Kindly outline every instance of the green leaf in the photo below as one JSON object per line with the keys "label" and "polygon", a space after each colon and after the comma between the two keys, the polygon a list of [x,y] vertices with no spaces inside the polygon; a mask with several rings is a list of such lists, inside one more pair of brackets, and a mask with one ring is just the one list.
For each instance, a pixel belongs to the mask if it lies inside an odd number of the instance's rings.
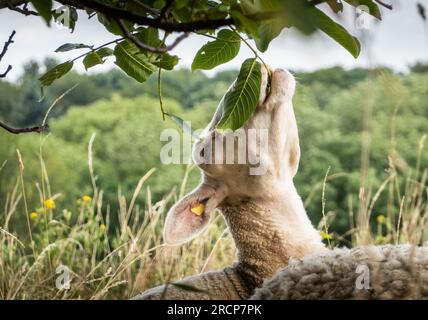
{"label": "green leaf", "polygon": [[216,40],[209,42],[200,48],[195,57],[192,63],[192,70],[201,69],[205,70],[209,70],[219,65],[227,62],[233,59],[238,54],[240,47],[240,39],[238,35],[234,32],[230,30],[224,29],[218,33]]}
{"label": "green leaf", "polygon": [[312,22],[310,13],[315,8],[306,1],[282,0],[284,7],[282,13],[283,17],[281,18],[288,22],[289,26],[294,26],[300,31],[307,35],[311,34],[316,31],[316,28]]}
{"label": "green leaf", "polygon": [[99,64],[103,64],[104,62],[104,60],[95,52],[91,52],[87,54],[83,60],[83,64],[84,64],[86,70],[87,70],[92,67]]}
{"label": "green leaf", "polygon": [[[307,12],[308,8],[313,8],[306,1],[286,0],[243,0],[239,3],[245,17],[240,17],[238,13],[236,18],[240,25],[243,25],[248,34],[254,38],[257,47],[260,51],[265,52],[269,46],[270,42],[278,36],[284,28],[294,26],[305,34],[309,34],[314,33],[315,29],[308,16]],[[257,30],[253,31],[256,25]]]}
{"label": "green leaf", "polygon": [[114,51],[111,49],[107,47],[103,47],[105,48],[102,48],[96,51],[100,56],[102,58],[104,58],[110,56],[114,54]]}
{"label": "green leaf", "polygon": [[41,81],[42,86],[47,86],[51,85],[54,81],[60,78],[66,74],[72,69],[73,65],[73,61],[68,61],[63,63],[56,66],[48,71],[38,79]]}
{"label": "green leaf", "polygon": [[138,32],[135,36],[142,42],[150,46],[155,47],[160,47],[162,46],[162,42],[159,38],[159,33],[158,29],[152,28],[141,28],[137,29]]}
{"label": "green leaf", "polygon": [[357,38],[349,34],[347,30],[339,24],[334,21],[324,13],[320,10],[314,7],[310,12],[311,19],[316,27],[325,33],[337,42],[343,47],[347,50],[356,58],[359,56],[361,47],[359,42]]}
{"label": "green leaf", "polygon": [[235,22],[236,26],[239,30],[244,32],[253,37],[258,37],[258,33],[259,23],[248,18],[239,11],[237,10],[231,10],[231,15]]}
{"label": "green leaf", "polygon": [[128,40],[124,40],[116,46],[114,50],[114,54],[116,57],[116,64],[126,73],[133,78],[140,82],[146,81],[151,74],[157,69],[149,60],[147,56],[140,52],[138,48]]}
{"label": "green leaf", "polygon": [[380,20],[382,19],[380,10],[378,5],[372,0],[345,0],[347,3],[355,7],[362,6],[360,5],[366,6],[369,10],[370,14]]}
{"label": "green leaf", "polygon": [[65,52],[77,49],[87,48],[91,49],[94,47],[92,46],[87,45],[80,43],[76,44],[72,43],[67,43],[62,45],[55,50],[55,52]]}
{"label": "green leaf", "polygon": [[256,47],[262,52],[266,51],[271,41],[277,37],[285,27],[289,27],[290,26],[285,19],[275,19],[271,21],[261,22],[258,32],[258,37],[255,38]]}
{"label": "green leaf", "polygon": [[222,111],[222,117],[215,127],[221,131],[232,130],[236,130],[243,126],[256,109],[260,94],[261,80],[261,65],[255,58],[245,60],[241,67],[237,80],[231,88],[226,94],[223,100]]}
{"label": "green leaf", "polygon": [[52,11],[53,1],[51,0],[31,0],[31,2],[34,7],[37,11],[38,13],[46,22],[49,26],[52,16]]}
{"label": "green leaf", "polygon": [[86,70],[87,70],[92,67],[99,64],[103,64],[105,61],[105,57],[113,55],[113,50],[109,48],[102,48],[98,50],[88,53],[83,60],[83,64],[84,64]]}
{"label": "green leaf", "polygon": [[[100,13],[97,14],[99,20],[109,32],[115,35],[123,36],[123,33],[121,29],[117,23],[112,19]],[[130,22],[127,20],[123,20],[124,23],[127,29],[131,32],[134,30],[134,23]]]}
{"label": "green leaf", "polygon": [[163,69],[168,70],[173,70],[175,66],[178,62],[179,60],[178,56],[166,54],[162,54],[160,60],[153,62],[153,64]]}

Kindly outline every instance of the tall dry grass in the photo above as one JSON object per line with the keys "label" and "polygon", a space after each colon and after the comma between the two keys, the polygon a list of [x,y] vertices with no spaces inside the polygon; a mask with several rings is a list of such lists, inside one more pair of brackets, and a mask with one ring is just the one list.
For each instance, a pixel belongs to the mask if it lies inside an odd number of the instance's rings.
{"label": "tall dry grass", "polygon": [[[428,167],[422,163],[422,154],[427,152],[427,134],[420,137],[417,150],[415,150],[417,160],[414,168],[409,166],[397,150],[395,123],[396,116],[403,104],[405,96],[401,88],[389,73],[381,71],[376,71],[376,76],[383,84],[385,89],[395,102],[389,128],[389,143],[390,147],[387,155],[388,165],[386,179],[375,189],[369,178],[373,111],[374,107],[373,86],[369,79],[366,90],[367,98],[363,107],[363,125],[361,137],[360,182],[358,197],[358,203],[353,203],[352,195],[348,195],[348,213],[349,229],[345,234],[327,233],[327,239],[330,246],[345,245],[352,247],[364,245],[371,245],[409,243],[416,245],[424,245],[428,240]],[[321,230],[327,230],[336,216],[335,212],[324,213],[325,202],[324,193],[327,183],[335,179],[346,177],[348,173],[342,172],[329,175],[327,171],[325,179],[315,186],[305,203],[321,191],[323,217],[317,226]],[[386,212],[375,212],[376,204],[382,199],[386,199],[387,207]]]}
{"label": "tall dry grass", "polygon": [[[219,268],[231,263],[234,258],[234,249],[230,236],[220,215],[215,214],[211,228],[189,244],[179,247],[166,247],[162,240],[163,221],[168,207],[182,195],[191,167],[187,170],[180,192],[174,189],[160,201],[153,203],[147,181],[155,170],[151,170],[140,179],[131,197],[118,193],[120,207],[117,214],[109,211],[108,206],[103,206],[103,191],[97,186],[92,161],[92,146],[95,136],[89,142],[88,158],[89,170],[93,187],[93,194],[77,201],[75,209],[59,209],[59,199],[64,195],[52,193],[43,159],[43,141],[42,139],[39,157],[41,166],[42,178],[35,186],[39,192],[40,206],[32,215],[27,205],[24,186],[25,172],[25,161],[17,149],[17,160],[20,165],[20,178],[8,195],[0,221],[0,299],[119,299],[129,298],[153,286],[207,270]],[[25,218],[27,227],[25,234],[16,234],[10,224],[12,217],[23,211],[27,213],[19,216]],[[57,288],[58,277],[64,275],[64,265],[70,272],[71,285],[69,290]],[[52,203],[47,203],[48,198],[57,205],[51,209]],[[111,225],[112,221],[117,221],[117,229]],[[60,288],[65,281],[59,281]]]}
{"label": "tall dry grass", "polygon": [[[232,240],[220,215],[215,215],[211,227],[199,237],[188,244],[178,247],[166,247],[162,241],[162,229],[166,211],[182,194],[191,168],[189,167],[180,190],[173,189],[159,202],[153,203],[148,182],[154,170],[150,171],[140,179],[132,195],[118,194],[120,206],[117,214],[110,212],[108,206],[103,206],[103,191],[97,186],[92,161],[91,151],[95,136],[89,142],[88,159],[89,171],[94,191],[90,198],[80,199],[74,209],[46,208],[46,200],[50,199],[57,203],[63,195],[52,192],[43,159],[43,140],[40,149],[41,180],[35,186],[39,192],[40,206],[37,217],[32,216],[26,203],[25,176],[25,161],[17,149],[17,160],[20,165],[20,176],[14,188],[8,193],[0,223],[0,299],[104,299],[129,298],[148,288],[193,274],[223,267],[233,262],[235,253]],[[360,195],[358,207],[354,209],[351,202],[349,210],[350,230],[345,234],[340,235],[327,228],[335,216],[328,211],[317,227],[327,232],[330,246],[347,244],[352,246],[370,243],[378,244],[391,243],[410,243],[421,245],[427,240],[428,220],[428,207],[427,168],[421,168],[419,160],[415,169],[404,176],[397,168],[397,162],[390,153],[389,175],[377,190],[368,188],[364,199]],[[26,232],[21,235],[14,232],[10,222],[14,214],[19,214],[24,209],[25,213]],[[66,266],[71,274],[71,286],[69,290],[58,290],[56,281],[63,271],[60,266]],[[388,211],[383,215],[373,215],[373,209],[380,197],[388,197]],[[314,187],[314,193],[323,196],[326,184],[342,174],[327,175],[320,184]],[[424,150],[427,136],[423,136],[419,144],[418,160]],[[117,228],[110,224],[117,219]],[[322,199],[323,207],[328,199]]]}

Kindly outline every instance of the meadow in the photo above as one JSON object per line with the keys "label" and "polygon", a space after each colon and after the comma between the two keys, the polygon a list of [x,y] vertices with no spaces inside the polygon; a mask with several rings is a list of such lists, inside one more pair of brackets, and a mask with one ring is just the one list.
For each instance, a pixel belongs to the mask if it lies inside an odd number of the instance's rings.
{"label": "meadow", "polygon": [[[0,106],[1,116],[17,125],[29,125],[40,122],[49,109],[50,134],[14,136],[0,131],[0,299],[127,299],[152,286],[173,281],[184,276],[220,268],[234,261],[235,251],[231,237],[219,213],[215,214],[210,228],[199,237],[184,246],[166,247],[162,240],[163,221],[168,210],[181,195],[195,187],[199,180],[198,168],[185,165],[162,165],[159,159],[160,131],[177,125],[169,119],[162,121],[155,79],[143,85],[137,84],[117,71],[86,76],[73,73],[62,79],[45,93],[44,101],[39,102],[40,94],[36,79],[42,67],[30,62],[23,76],[17,83],[0,82]],[[327,245],[354,246],[361,244],[405,243],[424,244],[428,239],[428,154],[427,150],[428,118],[428,72],[424,69],[416,68],[405,74],[398,74],[384,68],[374,70],[330,68],[309,73],[295,72],[298,83],[294,104],[300,133],[302,157],[295,183],[313,223],[319,230]],[[192,121],[192,128],[202,128],[210,119],[220,98],[236,75],[236,71],[222,72],[211,78],[202,74],[181,70],[165,74],[163,92],[166,111]],[[60,288],[64,267],[71,272],[70,289]],[[50,109],[56,98],[76,84],[80,84]]]}

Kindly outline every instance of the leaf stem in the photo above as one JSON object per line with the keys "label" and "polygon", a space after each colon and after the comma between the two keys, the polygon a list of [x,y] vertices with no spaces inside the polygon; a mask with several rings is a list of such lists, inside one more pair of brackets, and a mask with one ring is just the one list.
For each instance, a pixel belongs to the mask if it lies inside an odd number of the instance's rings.
{"label": "leaf stem", "polygon": [[247,46],[254,54],[256,58],[260,60],[265,67],[268,73],[269,77],[271,76],[271,72],[269,67],[268,66],[258,53],[257,50],[252,47],[247,40],[240,35],[240,34],[234,27],[230,26],[229,26],[230,28]]}
{"label": "leaf stem", "polygon": [[104,44],[90,50],[91,51],[86,52],[83,54],[76,57],[69,61],[73,62],[85,56],[90,53],[98,50],[111,44],[116,43],[120,41],[126,39],[123,37],[108,42]]}
{"label": "leaf stem", "polygon": [[165,115],[168,115],[168,113],[166,113],[163,107],[162,90],[161,73],[162,68],[159,68],[157,82],[158,92],[160,108],[161,109],[163,121],[165,121]]}
{"label": "leaf stem", "polygon": [[219,40],[224,42],[235,43],[240,41],[238,40],[232,40],[224,39],[214,36],[200,32],[195,31],[194,33],[193,31],[193,33],[210,38],[215,40]]}

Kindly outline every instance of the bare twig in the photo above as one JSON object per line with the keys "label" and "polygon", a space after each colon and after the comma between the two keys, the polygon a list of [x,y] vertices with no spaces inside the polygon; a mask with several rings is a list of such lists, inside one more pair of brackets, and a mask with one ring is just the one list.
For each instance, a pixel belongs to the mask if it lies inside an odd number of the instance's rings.
{"label": "bare twig", "polygon": [[48,123],[41,126],[30,127],[24,128],[14,128],[9,126],[2,122],[0,122],[0,127],[11,133],[16,134],[33,132],[40,133],[46,131],[49,127]]}
{"label": "bare twig", "polygon": [[375,0],[375,2],[376,2],[380,5],[390,10],[394,9],[393,8],[392,4],[388,4],[384,2],[381,0]]}
{"label": "bare twig", "polygon": [[[1,52],[0,53],[0,61],[2,60],[8,49],[10,44],[14,43],[13,38],[15,36],[16,32],[17,31],[13,30],[7,41],[5,43]],[[4,73],[0,74],[0,78],[2,78],[6,77],[6,76],[12,68],[12,67],[13,66],[9,65]]]}
{"label": "bare twig", "polygon": [[10,71],[12,70],[12,66],[10,65],[9,65],[6,70],[6,71],[0,74],[0,78],[5,78],[9,72]]}
{"label": "bare twig", "polygon": [[426,10],[424,6],[420,3],[418,2],[417,4],[417,8],[418,12],[424,22],[425,21],[427,20]]}
{"label": "bare twig", "polygon": [[21,8],[17,6],[9,5],[8,4],[8,9],[14,11],[15,11],[22,14],[27,16],[31,15],[38,16],[38,13],[32,10],[28,9],[28,3],[25,3],[23,7]]}
{"label": "bare twig", "polygon": [[329,0],[312,0],[307,3],[313,6],[315,6],[325,2]]}
{"label": "bare twig", "polygon": [[8,6],[12,6],[14,7],[19,6],[23,4],[28,2],[28,0],[0,0],[0,9],[7,8]]}
{"label": "bare twig", "polygon": [[10,44],[14,42],[13,39],[14,35],[15,37],[16,32],[17,31],[13,30],[10,36],[9,37],[9,38],[5,43],[3,48],[0,54],[0,61],[1,61],[7,51]]}
{"label": "bare twig", "polygon": [[165,53],[171,50],[175,47],[183,40],[189,36],[188,32],[184,33],[175,39],[173,43],[167,46],[160,47],[156,47],[148,45],[142,42],[129,31],[124,23],[121,19],[115,20],[118,24],[125,37],[131,41],[139,48],[143,50],[146,50],[155,53]]}

